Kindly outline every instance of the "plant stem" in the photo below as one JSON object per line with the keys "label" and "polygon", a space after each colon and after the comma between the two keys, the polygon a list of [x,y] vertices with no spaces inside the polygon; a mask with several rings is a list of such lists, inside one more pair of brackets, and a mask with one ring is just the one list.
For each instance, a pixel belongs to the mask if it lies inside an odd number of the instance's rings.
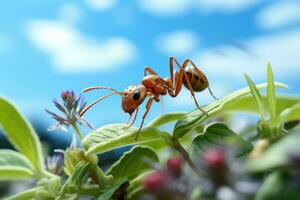
{"label": "plant stem", "polygon": [[172,139],[172,144],[176,151],[177,150],[183,158],[195,173],[196,173],[200,176],[204,176],[204,172],[201,171],[195,164],[191,159],[188,153],[180,143],[178,140],[179,139]]}
{"label": "plant stem", "polygon": [[73,123],[72,126],[80,140],[84,139],[83,138],[83,136],[76,123]]}

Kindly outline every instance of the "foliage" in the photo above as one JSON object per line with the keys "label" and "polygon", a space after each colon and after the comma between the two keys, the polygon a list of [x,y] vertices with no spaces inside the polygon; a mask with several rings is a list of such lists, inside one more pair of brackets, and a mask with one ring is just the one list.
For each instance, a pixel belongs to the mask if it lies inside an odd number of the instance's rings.
{"label": "foliage", "polygon": [[[300,195],[300,150],[299,146],[300,134],[300,97],[295,97],[284,95],[276,95],[276,87],[287,88],[283,83],[275,83],[270,63],[267,68],[267,83],[255,85],[249,76],[244,75],[249,86],[234,92],[204,107],[208,114],[207,116],[197,109],[187,113],[179,112],[169,113],[158,117],[141,130],[141,136],[138,142],[134,139],[138,129],[134,127],[128,128],[128,124],[110,124],[94,129],[83,138],[79,125],[85,125],[92,128],[78,113],[84,106],[78,104],[80,98],[70,91],[62,93],[63,105],[55,101],[56,107],[65,114],[65,118],[60,118],[54,113],[48,111],[54,119],[58,120],[59,125],[73,127],[80,140],[80,147],[75,139],[61,156],[52,159],[48,158],[46,164],[42,152],[40,140],[32,127],[18,110],[15,105],[5,98],[0,97],[0,124],[6,136],[13,145],[16,150],[0,150],[0,180],[26,179],[34,181],[36,185],[32,188],[23,192],[7,198],[11,200],[47,199],[51,200],[88,198],[97,200],[140,199],[146,198],[159,199],[254,199],[258,200],[279,199],[298,199]],[[105,172],[99,166],[98,155],[125,146],[131,147]],[[257,123],[250,122],[244,129],[233,131],[234,118],[230,121],[225,116],[231,116],[234,113],[249,113],[257,115]],[[175,122],[174,128],[169,132],[161,130],[161,126]],[[248,186],[246,191],[239,187],[240,181]],[[265,88],[266,94],[260,92]],[[219,195],[224,193],[226,189],[226,196]],[[170,158],[175,153],[176,157]]]}

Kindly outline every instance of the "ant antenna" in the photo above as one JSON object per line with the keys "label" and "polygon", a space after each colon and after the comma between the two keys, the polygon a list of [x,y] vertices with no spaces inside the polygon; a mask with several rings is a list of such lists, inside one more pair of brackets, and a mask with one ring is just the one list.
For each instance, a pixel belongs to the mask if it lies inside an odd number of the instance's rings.
{"label": "ant antenna", "polygon": [[94,86],[87,88],[82,91],[84,93],[91,91],[91,90],[102,89],[110,90],[117,94],[122,95],[123,93],[116,90],[110,87],[100,86]]}
{"label": "ant antenna", "polygon": [[116,94],[120,94],[119,92],[115,92],[110,94],[109,94],[102,97],[96,100],[84,108],[79,114],[80,117],[82,117],[85,113],[87,111],[96,104],[103,100],[104,100],[104,99]]}

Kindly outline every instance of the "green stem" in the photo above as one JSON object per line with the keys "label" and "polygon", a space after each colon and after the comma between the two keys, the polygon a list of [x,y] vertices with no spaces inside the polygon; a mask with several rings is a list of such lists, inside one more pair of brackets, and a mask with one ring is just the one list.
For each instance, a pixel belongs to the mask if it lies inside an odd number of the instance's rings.
{"label": "green stem", "polygon": [[200,176],[204,176],[204,172],[201,171],[195,164],[191,159],[188,153],[180,143],[177,138],[172,140],[172,145],[174,148],[174,149],[178,151],[178,152],[191,168],[192,170]]}
{"label": "green stem", "polygon": [[72,126],[80,140],[82,140],[84,138],[81,132],[76,123],[73,123]]}

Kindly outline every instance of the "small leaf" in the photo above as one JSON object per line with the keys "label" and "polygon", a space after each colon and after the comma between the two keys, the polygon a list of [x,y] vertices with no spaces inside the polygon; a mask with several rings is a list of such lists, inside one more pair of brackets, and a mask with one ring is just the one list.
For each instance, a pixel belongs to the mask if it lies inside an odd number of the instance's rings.
{"label": "small leaf", "polygon": [[261,115],[261,121],[263,121],[267,118],[264,117],[266,116],[265,111],[265,107],[263,99],[259,91],[256,87],[252,80],[251,80],[249,76],[245,75],[245,77],[246,79],[252,94],[252,95],[256,101],[257,104]]}
{"label": "small leaf", "polygon": [[34,176],[34,172],[33,168],[31,164],[26,157],[19,153],[11,150],[0,150],[0,180],[14,180],[22,178],[33,178]]}
{"label": "small leaf", "polygon": [[187,113],[184,112],[175,112],[171,113],[168,113],[160,116],[155,119],[148,124],[148,127],[158,128],[163,125],[180,119],[181,118]]}
{"label": "small leaf", "polygon": [[269,111],[270,117],[270,121],[275,124],[278,123],[278,119],[277,106],[276,99],[275,88],[273,76],[272,68],[270,63],[269,62],[267,69],[267,80],[268,84],[267,89],[267,100]]}
{"label": "small leaf", "polygon": [[300,191],[299,186],[296,185],[298,184],[293,184],[290,176],[280,171],[276,171],[272,173],[265,179],[265,180],[262,186],[257,193],[255,197],[255,200],[279,200],[286,199],[293,200],[300,199]]}
{"label": "small leaf", "polygon": [[221,147],[228,144],[236,148],[234,151],[235,156],[238,157],[250,152],[251,151],[253,147],[251,143],[247,141],[246,141],[227,127],[224,123],[213,123],[207,126],[206,125],[204,132],[196,137],[193,141],[191,146],[193,155],[197,155],[200,152],[204,152],[212,148],[216,148]]}
{"label": "small leaf", "polygon": [[154,151],[150,148],[141,146],[135,146],[130,150],[124,153],[122,157],[108,170],[106,174],[108,175],[112,175],[114,179],[115,180],[119,180],[123,178],[131,179],[138,175],[146,170],[152,169],[150,165],[143,160],[146,158],[155,162],[159,161],[158,157]]}
{"label": "small leaf", "polygon": [[105,192],[98,197],[93,200],[106,200],[117,199],[124,194],[124,192],[129,185],[129,182],[126,180],[120,180]]}
{"label": "small leaf", "polygon": [[[176,123],[174,128],[173,137],[177,138],[181,138],[182,137],[191,130],[195,127],[198,126],[204,121],[209,118],[218,114],[226,111],[226,112],[230,111],[229,109],[225,110],[225,107],[229,104],[233,105],[236,101],[240,101],[242,97],[247,96],[250,92],[250,88],[248,87],[240,90],[236,91],[217,101],[211,104],[210,104],[204,108],[207,112],[208,116],[204,114],[199,110],[197,109],[187,114],[179,120]],[[233,111],[237,111],[241,110],[246,109],[249,111],[249,109],[247,109],[247,104],[244,104],[237,108],[231,106],[232,110]],[[255,86],[258,87],[256,88],[261,89],[267,87],[267,84],[260,84]],[[286,87],[285,85],[280,83],[276,83],[275,86],[284,88]],[[258,107],[254,101],[254,107]]]}
{"label": "small leaf", "polygon": [[159,140],[163,140],[164,137],[170,137],[167,133],[159,131],[158,129],[149,127],[142,129],[140,133],[140,137],[138,141],[134,140],[137,132],[137,129],[133,127],[131,128],[127,128],[128,125],[122,124],[109,124],[111,125],[106,125],[99,128],[94,131],[85,137],[82,141],[83,147],[87,150],[86,154],[88,155],[92,153],[102,153],[119,147],[124,146],[135,144],[142,144],[149,141]]}
{"label": "small leaf", "polygon": [[4,200],[31,200],[35,199],[35,196],[36,192],[37,192],[44,189],[44,187],[37,187],[32,189],[26,190],[24,191],[15,195],[5,198]]}
{"label": "small leaf", "polygon": [[19,151],[27,157],[29,161],[30,161],[37,171],[42,171],[44,168],[44,158],[43,158],[41,145],[38,137],[36,133],[31,126],[12,103],[0,96],[0,124],[2,127],[6,136],[9,140],[15,147]]}
{"label": "small leaf", "polygon": [[287,122],[289,121],[300,120],[300,103],[299,103],[297,104],[296,104],[292,106],[287,108],[280,113],[280,119],[281,123]]}
{"label": "small leaf", "polygon": [[264,171],[281,166],[282,166],[286,165],[289,161],[289,153],[294,152],[300,152],[300,147],[299,143],[300,139],[300,127],[296,127],[298,128],[293,129],[288,135],[272,145],[257,159],[255,160],[250,160],[248,164],[247,170],[254,172]]}

